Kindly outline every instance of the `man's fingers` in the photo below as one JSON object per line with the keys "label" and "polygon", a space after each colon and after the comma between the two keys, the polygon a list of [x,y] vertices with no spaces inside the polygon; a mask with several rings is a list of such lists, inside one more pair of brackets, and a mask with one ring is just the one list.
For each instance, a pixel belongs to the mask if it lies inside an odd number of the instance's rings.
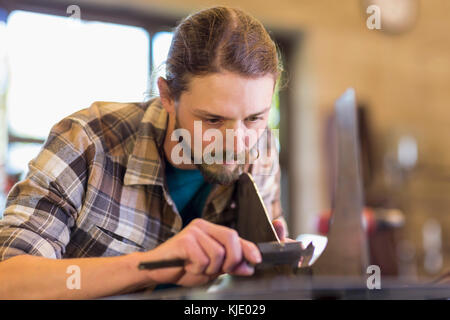
{"label": "man's fingers", "polygon": [[250,264],[257,264],[262,262],[262,257],[257,246],[253,243],[244,239],[240,239],[241,245],[243,252],[243,259],[230,273],[234,275],[238,275],[245,276],[252,275],[254,272],[254,267]]}
{"label": "man's fingers", "polygon": [[196,236],[193,234],[184,238],[184,244],[187,256],[187,263],[185,266],[185,270],[190,273],[197,275],[203,274],[210,262],[210,260],[206,253],[202,248],[198,242],[197,238],[199,231]]}
{"label": "man's fingers", "polygon": [[262,257],[260,252],[258,248],[254,243],[241,238],[240,240],[242,249],[243,251],[244,259],[250,263],[253,264],[257,264],[262,262]]}
{"label": "man's fingers", "polygon": [[223,266],[223,271],[228,273],[232,271],[242,260],[242,250],[240,240],[238,234],[235,230],[222,226],[217,225],[201,219],[197,219],[192,223],[204,231],[211,237],[220,243],[225,249],[225,260]]}
{"label": "man's fingers", "polygon": [[245,261],[243,261],[237,265],[230,273],[230,274],[234,275],[245,276],[249,276],[253,274],[254,272],[254,267],[250,265]]}
{"label": "man's fingers", "polygon": [[224,261],[226,252],[224,247],[213,238],[209,236],[201,230],[198,229],[197,235],[197,239],[201,246],[204,252],[208,255],[209,259],[209,264],[205,271],[206,275],[212,275],[216,274],[220,272]]}
{"label": "man's fingers", "polygon": [[261,255],[256,245],[239,237],[238,233],[234,230],[223,226],[217,225],[202,219],[195,219],[194,225],[206,232],[208,236],[212,237],[214,239],[225,248],[225,260],[223,266],[223,272],[230,272],[235,269],[237,265],[241,263],[243,258],[252,264],[260,263],[261,259]]}

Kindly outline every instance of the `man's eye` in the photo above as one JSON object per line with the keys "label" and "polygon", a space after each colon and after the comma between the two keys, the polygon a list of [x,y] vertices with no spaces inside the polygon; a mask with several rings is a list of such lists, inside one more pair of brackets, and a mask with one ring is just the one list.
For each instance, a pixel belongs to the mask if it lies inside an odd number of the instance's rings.
{"label": "man's eye", "polygon": [[262,119],[262,117],[254,116],[252,117],[247,118],[247,121],[254,122],[255,122]]}
{"label": "man's eye", "polygon": [[223,120],[216,118],[209,118],[211,119],[206,119],[206,122],[210,124],[218,124]]}

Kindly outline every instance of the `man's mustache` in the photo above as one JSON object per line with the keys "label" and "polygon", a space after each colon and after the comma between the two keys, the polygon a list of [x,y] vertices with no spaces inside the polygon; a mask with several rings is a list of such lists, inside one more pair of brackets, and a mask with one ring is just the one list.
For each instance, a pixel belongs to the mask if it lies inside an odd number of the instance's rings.
{"label": "man's mustache", "polygon": [[[251,148],[245,148],[245,150],[239,153],[235,153],[234,151],[230,150],[216,151],[216,148],[212,148],[211,151],[206,153],[202,151],[200,156],[204,159],[206,158],[213,159],[221,160],[225,163],[228,162],[237,161],[246,163],[252,160],[255,160],[259,158],[259,153],[258,146],[260,141],[263,137],[261,136]],[[185,140],[181,134],[178,138],[178,142],[183,144],[189,152],[191,160],[195,162],[195,152],[191,145],[192,141]],[[181,129],[179,121],[178,116],[176,116],[174,130]],[[256,157],[254,154],[257,153]]]}

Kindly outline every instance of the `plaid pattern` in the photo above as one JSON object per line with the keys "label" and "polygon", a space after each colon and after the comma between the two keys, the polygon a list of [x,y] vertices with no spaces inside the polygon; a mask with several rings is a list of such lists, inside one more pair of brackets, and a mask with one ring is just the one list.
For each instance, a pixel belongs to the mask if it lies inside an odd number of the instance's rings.
{"label": "plaid pattern", "polygon": [[[128,103],[98,102],[62,120],[53,127],[45,144],[36,158],[30,161],[26,179],[16,184],[9,193],[3,218],[0,222],[0,261],[21,254],[37,255],[52,258],[63,258],[113,256],[152,249],[179,232],[182,226],[182,220],[168,192],[164,178],[163,142],[165,137],[168,115],[157,97],[145,103]],[[281,217],[278,153],[271,143],[272,162],[264,164],[256,162],[247,168],[253,175],[271,218]],[[215,185],[206,201],[202,217],[212,222],[233,227],[236,219],[235,204],[235,184],[227,186]]]}

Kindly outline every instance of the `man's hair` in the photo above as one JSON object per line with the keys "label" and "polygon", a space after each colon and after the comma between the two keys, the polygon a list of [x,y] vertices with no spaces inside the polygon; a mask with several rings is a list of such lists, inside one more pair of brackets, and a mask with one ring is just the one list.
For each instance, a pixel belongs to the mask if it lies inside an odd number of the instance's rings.
{"label": "man's hair", "polygon": [[194,76],[199,76],[226,71],[234,72],[243,76],[254,78],[272,74],[276,83],[280,79],[283,69],[277,48],[275,44],[264,27],[257,19],[238,9],[226,7],[214,7],[197,12],[187,17],[179,23],[175,30],[166,63],[166,78],[171,96],[174,100],[178,100],[182,92],[187,90],[190,78]]}

